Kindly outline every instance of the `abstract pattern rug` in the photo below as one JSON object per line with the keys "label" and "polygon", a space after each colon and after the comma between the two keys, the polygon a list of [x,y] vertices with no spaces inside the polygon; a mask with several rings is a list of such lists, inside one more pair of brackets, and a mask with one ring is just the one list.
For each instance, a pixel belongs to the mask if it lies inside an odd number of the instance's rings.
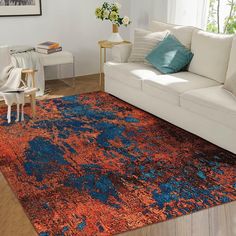
{"label": "abstract pattern rug", "polygon": [[40,236],[58,235],[112,235],[163,221],[236,200],[236,155],[222,149],[206,141],[111,96],[105,93],[99,92],[76,96],[67,97],[39,102],[37,120],[33,123],[28,117],[27,122],[6,124],[6,108],[0,108],[0,168],[19,200],[32,223]]}

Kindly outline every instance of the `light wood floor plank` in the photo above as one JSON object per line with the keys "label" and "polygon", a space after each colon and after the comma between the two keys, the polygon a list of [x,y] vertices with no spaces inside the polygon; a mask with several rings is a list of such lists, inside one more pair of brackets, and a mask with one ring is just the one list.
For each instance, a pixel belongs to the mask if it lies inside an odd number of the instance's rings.
{"label": "light wood floor plank", "polygon": [[227,227],[229,236],[236,236],[236,202],[235,202],[228,204],[224,205],[225,209],[226,217]]}
{"label": "light wood floor plank", "polygon": [[208,209],[206,210],[200,211],[194,214],[192,214],[191,233],[192,236],[210,236],[209,223],[209,211]]}
{"label": "light wood floor plank", "polygon": [[158,224],[160,225],[156,224],[158,225],[153,225],[151,228],[151,233],[150,235],[156,236],[158,235],[163,236],[161,235],[166,236],[171,236],[176,235],[176,224],[175,220],[169,220],[169,221]]}
{"label": "light wood floor plank", "polygon": [[1,173],[0,174],[0,235],[3,236],[35,236],[37,235],[34,229],[29,220],[26,216],[23,209],[13,193]]}
{"label": "light wood floor plank", "polygon": [[226,214],[224,205],[223,205],[209,209],[209,214],[210,232],[210,236],[229,236],[229,234],[226,221]]}
{"label": "light wood floor plank", "polygon": [[164,222],[156,224],[155,224],[132,231],[121,234],[118,236],[174,236],[176,235],[176,231],[175,224],[176,226],[175,220],[171,220]]}
{"label": "light wood floor plank", "polygon": [[174,236],[191,236],[192,224],[192,216],[190,215],[186,216],[176,218],[176,235]]}

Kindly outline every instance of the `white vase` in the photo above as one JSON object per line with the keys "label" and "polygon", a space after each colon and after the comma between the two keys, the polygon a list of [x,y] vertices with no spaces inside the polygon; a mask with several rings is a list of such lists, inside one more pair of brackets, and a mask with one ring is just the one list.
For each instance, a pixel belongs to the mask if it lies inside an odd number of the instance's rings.
{"label": "white vase", "polygon": [[120,35],[118,30],[118,28],[119,30],[118,25],[113,24],[112,26],[112,30],[113,32],[109,38],[108,39],[109,42],[119,43],[124,41],[122,37]]}

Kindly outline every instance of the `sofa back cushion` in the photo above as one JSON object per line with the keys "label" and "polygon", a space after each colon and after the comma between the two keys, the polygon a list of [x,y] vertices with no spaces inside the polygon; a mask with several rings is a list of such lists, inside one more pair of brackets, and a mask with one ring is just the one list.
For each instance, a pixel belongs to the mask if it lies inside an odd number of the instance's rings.
{"label": "sofa back cushion", "polygon": [[194,55],[189,67],[189,71],[196,74],[204,76],[217,81],[221,83],[225,82],[229,59],[232,43],[233,36],[217,34],[205,32],[201,30],[195,30],[193,34],[192,41],[191,50]]}
{"label": "sofa back cushion", "polygon": [[146,62],[145,59],[145,58],[158,44],[160,42],[169,34],[169,31],[157,32],[153,32],[141,29],[136,29],[134,35],[134,42],[132,50],[130,57],[128,61],[131,62],[142,62],[142,63]]}
{"label": "sofa back cushion", "polygon": [[170,24],[165,23],[156,21],[152,21],[150,25],[150,30],[154,32],[159,32],[167,30],[171,32],[184,46],[190,49],[191,47],[192,34],[193,32],[196,28],[195,28],[191,26],[182,26]]}
{"label": "sofa back cushion", "polygon": [[231,52],[230,57],[229,64],[227,72],[226,79],[225,83],[224,88],[236,96],[236,35],[233,40]]}

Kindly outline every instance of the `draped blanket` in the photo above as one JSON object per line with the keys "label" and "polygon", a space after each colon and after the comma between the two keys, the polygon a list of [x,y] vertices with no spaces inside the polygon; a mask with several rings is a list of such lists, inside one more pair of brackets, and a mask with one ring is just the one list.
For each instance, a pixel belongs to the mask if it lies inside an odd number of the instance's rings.
{"label": "draped blanket", "polygon": [[10,66],[5,67],[1,73],[0,76],[0,91],[3,91],[11,89],[18,89],[20,85],[21,81],[21,77],[22,69],[20,68],[14,68],[14,66],[12,65],[8,65]]}
{"label": "draped blanket", "polygon": [[34,48],[30,47],[20,46],[16,47],[11,48],[12,63],[16,68],[29,69],[36,69],[37,71],[35,80],[36,82],[36,87],[40,90],[37,92],[37,96],[42,96],[44,93],[45,87],[44,68],[42,64],[39,56],[37,52],[35,52]]}

